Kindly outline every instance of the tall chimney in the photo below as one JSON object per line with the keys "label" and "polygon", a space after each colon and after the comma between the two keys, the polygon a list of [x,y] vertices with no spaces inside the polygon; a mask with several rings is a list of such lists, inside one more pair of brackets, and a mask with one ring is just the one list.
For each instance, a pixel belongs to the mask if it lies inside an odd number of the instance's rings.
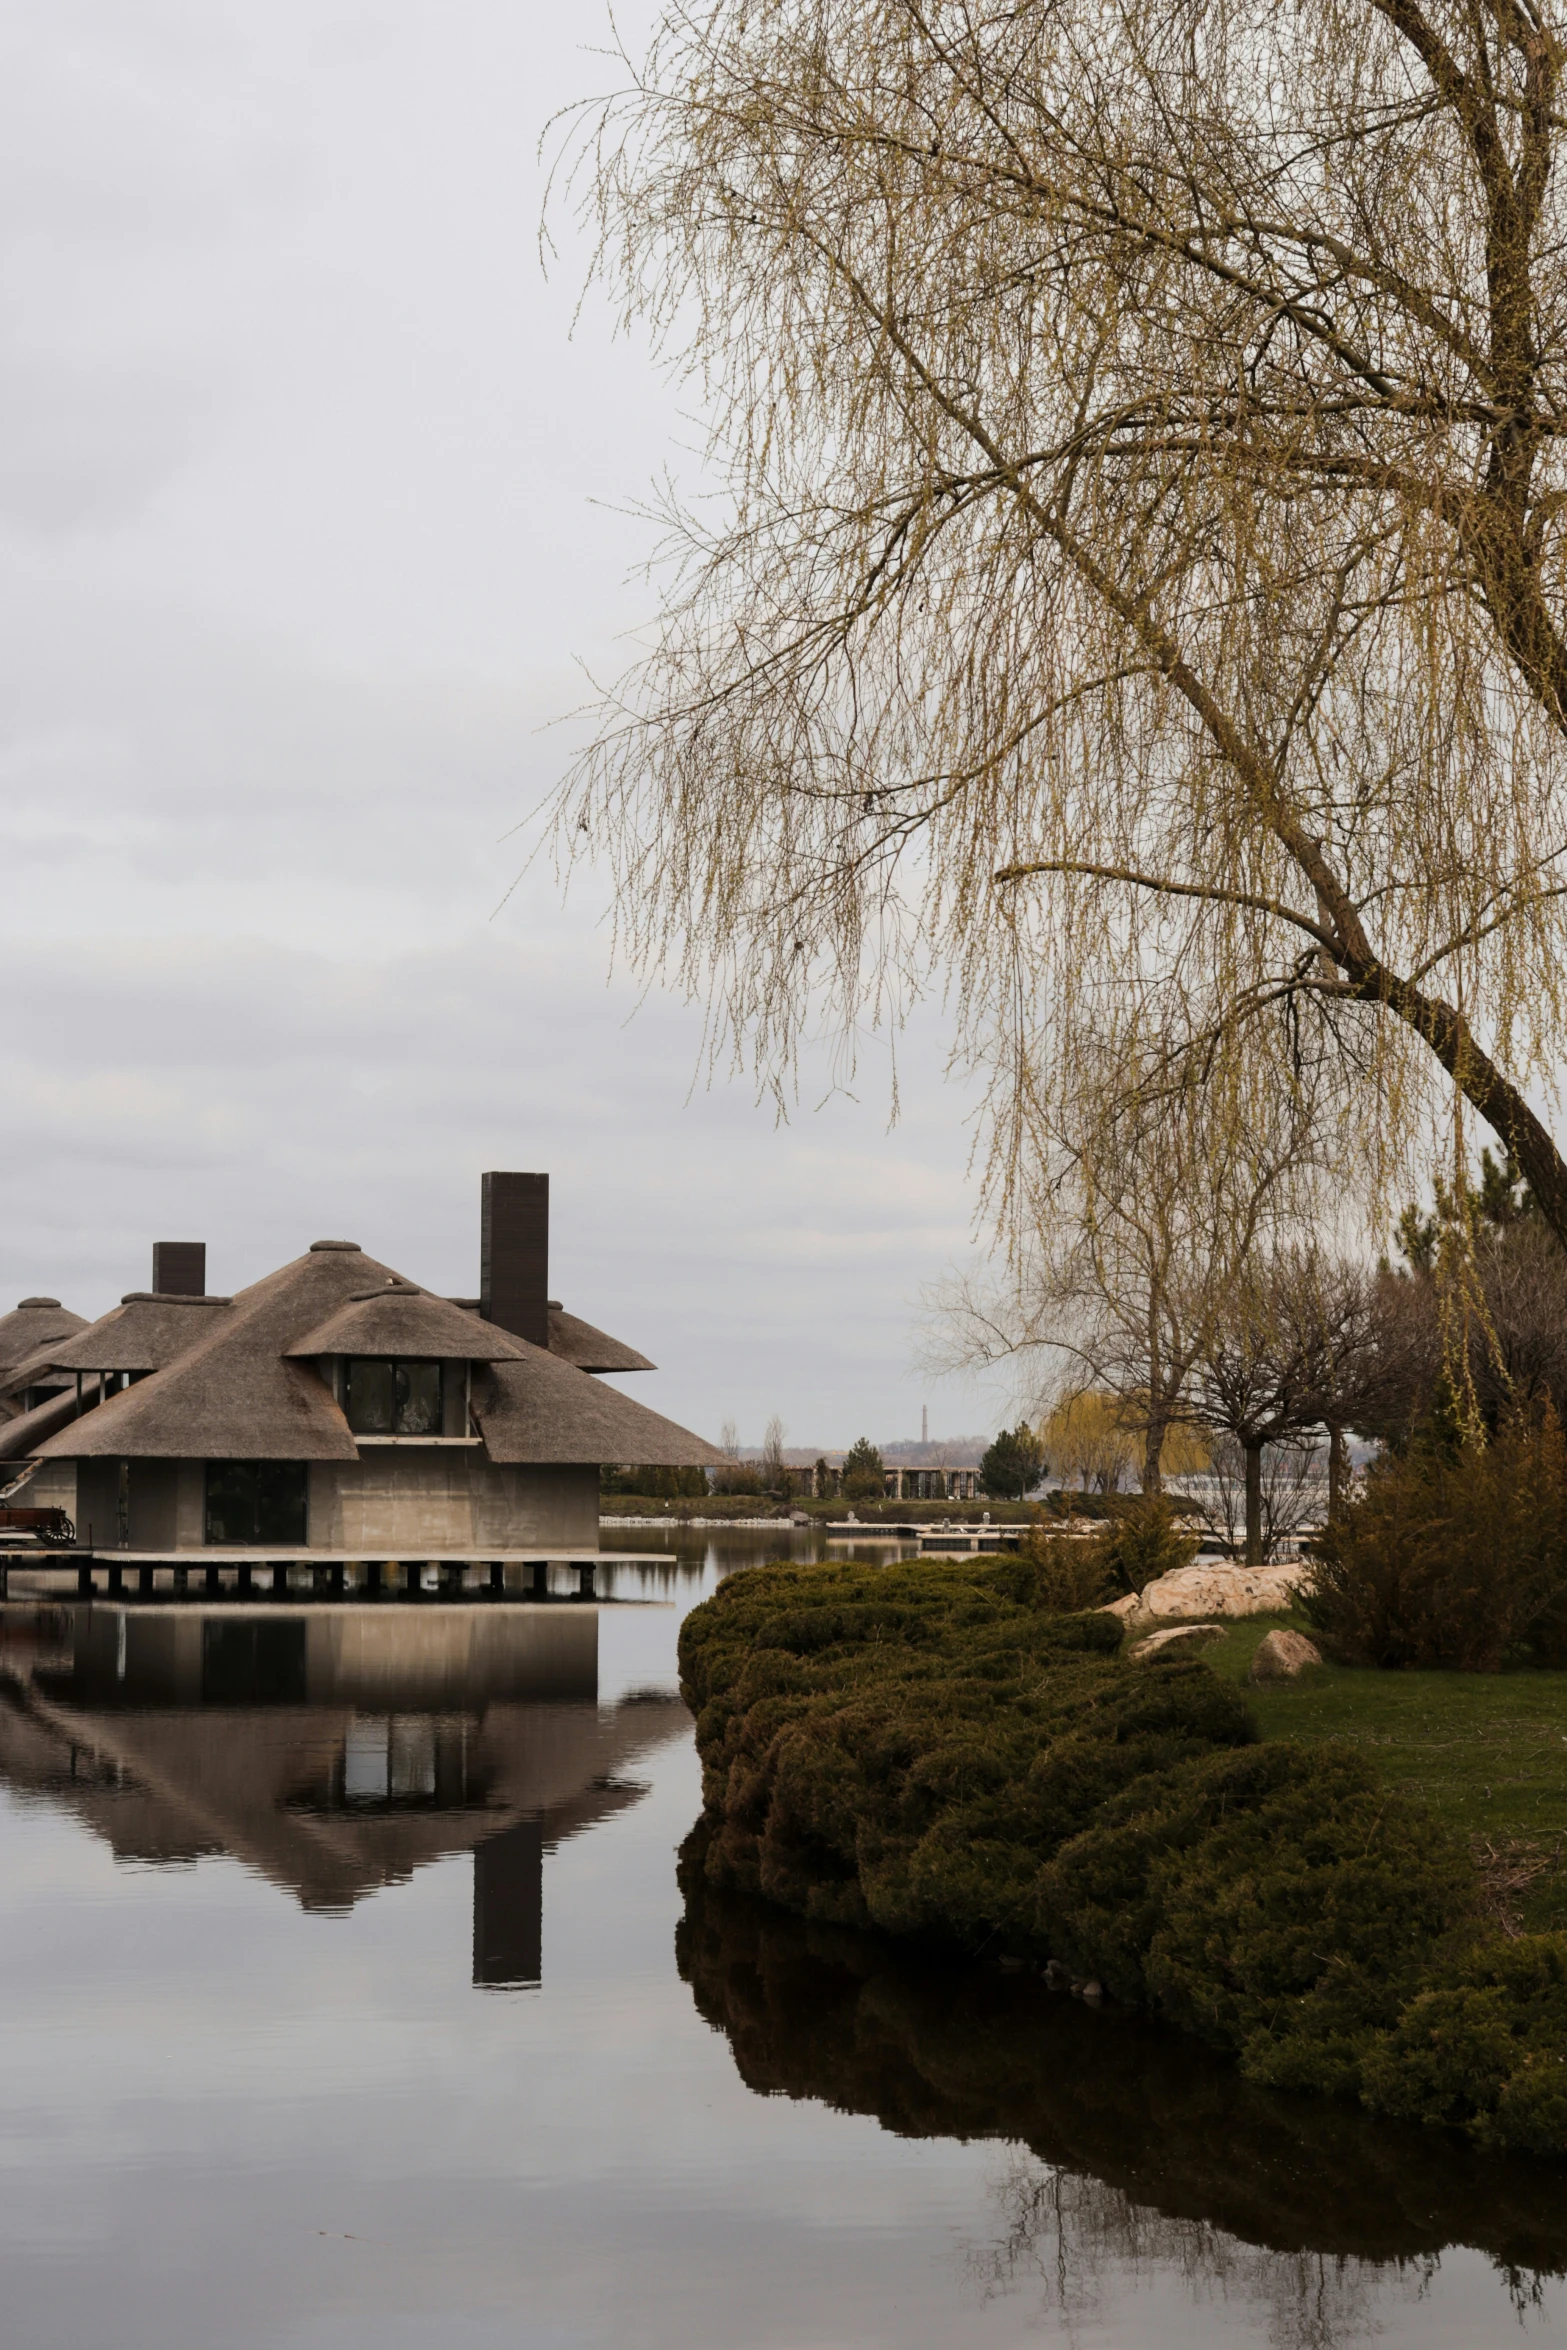
{"label": "tall chimney", "polygon": [[153,1243],[152,1290],[156,1294],[204,1296],[206,1291],[205,1243],[194,1241],[178,1242],[165,1241]]}
{"label": "tall chimney", "polygon": [[549,1177],[545,1173],[489,1172],[482,1175],[481,1220],[480,1310],[482,1317],[541,1348],[548,1345],[548,1255]]}

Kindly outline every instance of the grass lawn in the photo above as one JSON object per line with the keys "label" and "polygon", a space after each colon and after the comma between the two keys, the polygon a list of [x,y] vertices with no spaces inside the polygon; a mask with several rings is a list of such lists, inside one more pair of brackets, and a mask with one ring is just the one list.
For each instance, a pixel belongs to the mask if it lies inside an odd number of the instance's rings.
{"label": "grass lawn", "polygon": [[[1298,1683],[1247,1689],[1265,1736],[1311,1743],[1337,1739],[1371,1754],[1386,1780],[1419,1796],[1433,1813],[1469,1838],[1507,1914],[1528,1930],[1567,1930],[1567,1672],[1520,1671],[1489,1676],[1427,1671],[1387,1672],[1326,1666],[1309,1670]],[[1311,1634],[1300,1615],[1238,1620],[1203,1656],[1221,1675],[1244,1682],[1253,1652],[1266,1632],[1282,1624]]]}

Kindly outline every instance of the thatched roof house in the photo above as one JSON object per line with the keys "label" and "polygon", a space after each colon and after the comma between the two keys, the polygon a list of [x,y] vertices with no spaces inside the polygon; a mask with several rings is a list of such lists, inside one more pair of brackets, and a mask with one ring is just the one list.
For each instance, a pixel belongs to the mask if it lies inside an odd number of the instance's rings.
{"label": "thatched roof house", "polygon": [[[484,1180],[481,1297],[454,1301],[432,1294],[347,1240],[326,1240],[231,1298],[170,1290],[133,1293],[91,1326],[76,1319],[26,1359],[28,1408],[0,1426],[0,1463],[37,1463],[25,1498],[63,1501],[91,1546],[172,1552],[207,1547],[281,1555],[499,1557],[597,1548],[598,1463],[608,1459],[683,1466],[717,1461],[715,1447],[600,1382],[600,1372],[653,1368],[644,1357],[547,1299],[547,1176],[487,1175]],[[17,1391],[18,1371],[0,1368],[0,1394]],[[56,1386],[40,1390],[40,1363]]]}
{"label": "thatched roof house", "polygon": [[62,1307],[58,1298],[34,1296],[22,1299],[13,1311],[0,1317],[0,1421],[17,1415],[68,1383],[51,1369],[51,1350],[67,1338],[87,1327],[82,1317]]}

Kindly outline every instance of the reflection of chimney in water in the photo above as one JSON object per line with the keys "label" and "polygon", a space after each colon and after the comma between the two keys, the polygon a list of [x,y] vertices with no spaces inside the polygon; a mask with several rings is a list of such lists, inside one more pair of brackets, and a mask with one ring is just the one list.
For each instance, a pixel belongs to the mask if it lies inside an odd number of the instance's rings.
{"label": "reflection of chimney in water", "polygon": [[525,1820],[474,1848],[472,1981],[476,1987],[510,1987],[540,1984],[542,1968],[542,1822]]}

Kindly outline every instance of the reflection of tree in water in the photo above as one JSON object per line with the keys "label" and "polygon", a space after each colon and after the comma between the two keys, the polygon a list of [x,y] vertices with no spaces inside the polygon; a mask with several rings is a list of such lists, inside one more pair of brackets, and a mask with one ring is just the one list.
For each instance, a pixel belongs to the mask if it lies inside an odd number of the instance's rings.
{"label": "reflection of tree in water", "polygon": [[676,1954],[700,2012],[728,2037],[740,2075],[752,2088],[875,2116],[896,2135],[1003,2140],[1024,2152],[1001,2179],[995,2239],[965,2255],[981,2290],[1014,2289],[1028,2275],[1044,2284],[1058,2323],[1087,2317],[1099,2280],[1157,2270],[1203,2292],[1265,2309],[1278,2350],[1341,2350],[1377,2331],[1375,2304],[1420,2295],[1446,2246],[1473,2246],[1491,2258],[1521,2315],[1537,2295],[1539,2278],[1567,2271],[1567,2183],[1559,2166],[1484,2156],[1439,2134],[1375,2121],[1344,2104],[1259,2091],[1210,2050],[1123,2010],[1091,2011],[1024,1976],[925,1959],[877,1939],[814,1926],[767,1905],[717,1893],[702,1880],[699,1830],[682,1859],[686,1903]]}
{"label": "reflection of tree in water", "polygon": [[1207,2221],[1169,2215],[1140,2205],[1099,2178],[1044,2166],[1021,2154],[992,2181],[1001,2227],[992,2242],[965,2246],[964,2263],[984,2299],[1041,2286],[1044,2309],[1072,2342],[1081,2326],[1099,2321],[1106,2281],[1177,2277],[1189,2295],[1267,2313],[1267,2340],[1278,2350],[1349,2350],[1382,2330],[1377,2305],[1392,2297],[1405,2303],[1422,2298],[1439,2264],[1434,2253],[1388,2264],[1305,2249],[1283,2251],[1246,2243]]}

